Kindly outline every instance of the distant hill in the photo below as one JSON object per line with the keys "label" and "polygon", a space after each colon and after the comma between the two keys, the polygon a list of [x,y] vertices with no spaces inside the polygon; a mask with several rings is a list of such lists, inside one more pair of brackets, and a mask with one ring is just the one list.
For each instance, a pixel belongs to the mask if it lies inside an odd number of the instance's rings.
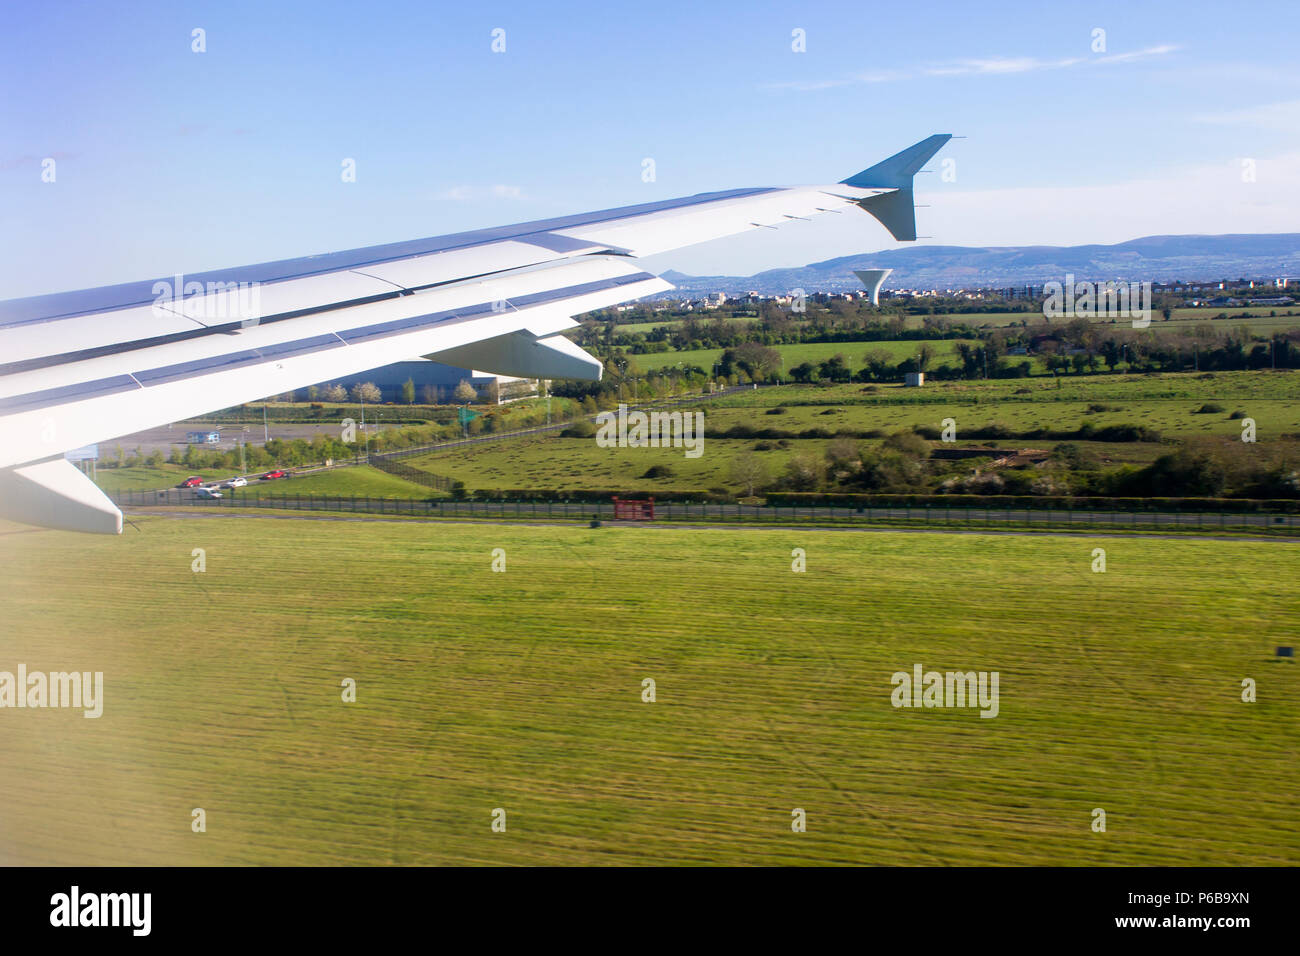
{"label": "distant hill", "polygon": [[799,287],[811,291],[845,291],[862,288],[852,269],[893,268],[884,288],[966,288],[1040,284],[1072,274],[1080,280],[1170,281],[1174,280],[1271,279],[1281,276],[1300,277],[1300,233],[1288,234],[1193,236],[1150,236],[1112,245],[994,247],[918,246],[847,256],[793,268],[771,269],[752,276],[689,276],[672,270],[663,275],[684,294],[700,295],[710,292],[742,293],[749,290],[778,295]]}

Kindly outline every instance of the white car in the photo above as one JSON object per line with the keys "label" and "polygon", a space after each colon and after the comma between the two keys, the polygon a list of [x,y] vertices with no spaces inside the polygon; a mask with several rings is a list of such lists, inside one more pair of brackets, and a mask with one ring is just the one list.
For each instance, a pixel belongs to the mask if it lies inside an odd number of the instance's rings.
{"label": "white car", "polygon": [[221,492],[215,487],[200,487],[195,489],[195,496],[199,498],[210,499],[217,499],[222,498]]}
{"label": "white car", "polygon": [[242,477],[236,477],[229,480],[225,483],[225,487],[233,489],[246,486],[248,483],[246,478]]}

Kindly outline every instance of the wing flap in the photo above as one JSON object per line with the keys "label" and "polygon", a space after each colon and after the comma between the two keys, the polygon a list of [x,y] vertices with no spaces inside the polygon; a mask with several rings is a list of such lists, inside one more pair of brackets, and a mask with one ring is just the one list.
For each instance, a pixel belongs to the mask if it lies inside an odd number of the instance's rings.
{"label": "wing flap", "polygon": [[561,335],[540,338],[523,330],[431,354],[426,357],[445,364],[523,378],[568,378],[599,382],[603,369],[601,362]]}

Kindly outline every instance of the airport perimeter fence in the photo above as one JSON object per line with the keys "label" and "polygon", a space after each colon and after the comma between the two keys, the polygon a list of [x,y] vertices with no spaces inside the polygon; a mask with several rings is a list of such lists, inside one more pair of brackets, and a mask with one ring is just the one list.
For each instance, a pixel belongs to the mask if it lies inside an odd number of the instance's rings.
{"label": "airport perimeter fence", "polygon": [[[1218,531],[1237,530],[1300,534],[1300,513],[1244,510],[1170,510],[1076,506],[1060,507],[913,504],[847,505],[825,504],[749,504],[730,502],[655,501],[653,521],[670,522],[785,524],[876,524],[965,528],[1028,527],[1037,529],[1158,530]],[[196,498],[191,489],[169,489],[162,491],[122,491],[112,496],[117,505],[129,508],[176,507],[211,509],[262,509],[301,512],[324,512],[440,518],[474,518],[498,520],[614,520],[613,501],[505,500],[478,501],[432,498],[389,498],[309,494],[266,494],[227,489],[219,499]]]}

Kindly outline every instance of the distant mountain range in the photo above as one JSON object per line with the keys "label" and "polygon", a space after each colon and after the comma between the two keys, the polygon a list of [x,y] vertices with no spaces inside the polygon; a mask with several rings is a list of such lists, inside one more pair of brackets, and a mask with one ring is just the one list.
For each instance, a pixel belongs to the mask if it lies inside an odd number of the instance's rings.
{"label": "distant mountain range", "polygon": [[895,271],[885,281],[884,289],[950,289],[1040,284],[1073,274],[1077,280],[1171,281],[1175,280],[1272,279],[1281,276],[1300,277],[1300,233],[1202,236],[1150,236],[1112,245],[994,247],[918,246],[847,256],[793,268],[770,269],[752,276],[691,276],[670,270],[663,277],[679,288],[676,294],[698,296],[711,292],[781,294],[796,288],[812,291],[848,291],[862,288],[853,269],[891,268]]}

